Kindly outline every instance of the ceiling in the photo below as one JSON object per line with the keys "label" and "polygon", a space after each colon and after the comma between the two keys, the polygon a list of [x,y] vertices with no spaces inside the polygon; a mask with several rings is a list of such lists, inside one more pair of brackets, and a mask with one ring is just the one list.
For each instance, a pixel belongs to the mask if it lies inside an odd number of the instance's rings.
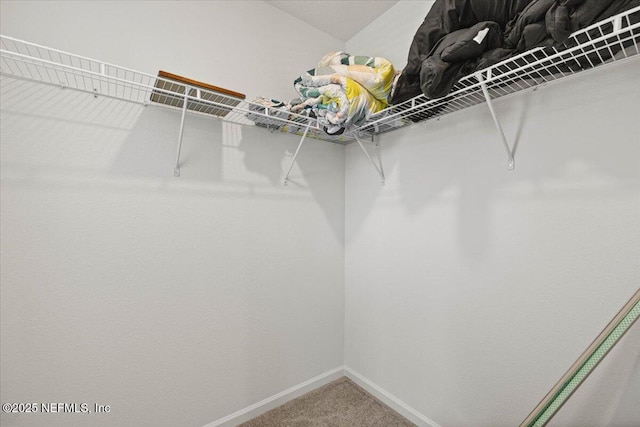
{"label": "ceiling", "polygon": [[279,0],[265,0],[271,5],[298,18],[312,26],[334,36],[344,42],[348,40],[398,2],[397,0],[331,0],[309,1]]}

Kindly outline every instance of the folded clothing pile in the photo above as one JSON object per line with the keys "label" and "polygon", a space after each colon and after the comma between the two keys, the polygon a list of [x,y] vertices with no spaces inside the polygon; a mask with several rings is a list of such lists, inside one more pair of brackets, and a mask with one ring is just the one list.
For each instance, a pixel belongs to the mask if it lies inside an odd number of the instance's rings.
{"label": "folded clothing pile", "polygon": [[321,59],[317,67],[308,71],[294,80],[294,88],[300,97],[286,103],[272,99],[256,98],[249,106],[250,112],[246,116],[257,124],[266,127],[276,124],[277,120],[272,121],[264,117],[266,110],[273,117],[287,118],[290,112],[315,117],[328,135],[339,135],[349,128],[363,123],[373,114],[386,108],[393,83],[397,75],[391,62],[383,58],[349,55],[343,52],[330,52]]}
{"label": "folded clothing pile", "polygon": [[378,57],[353,56],[343,52],[330,52],[321,59],[316,68],[309,70],[294,81],[294,87],[303,101],[291,108],[291,112],[299,112],[310,108],[326,132],[331,135],[340,134],[350,127],[359,125],[367,120],[371,115],[384,109],[388,104],[387,100],[396,74],[393,65],[386,59]]}

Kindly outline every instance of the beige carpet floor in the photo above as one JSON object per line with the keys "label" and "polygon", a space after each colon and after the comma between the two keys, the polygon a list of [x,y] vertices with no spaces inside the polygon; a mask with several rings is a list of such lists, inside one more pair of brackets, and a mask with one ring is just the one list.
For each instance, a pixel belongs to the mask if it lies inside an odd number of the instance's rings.
{"label": "beige carpet floor", "polygon": [[315,390],[288,402],[281,406],[274,409],[243,424],[238,427],[385,427],[412,427],[416,426],[345,377],[343,377]]}

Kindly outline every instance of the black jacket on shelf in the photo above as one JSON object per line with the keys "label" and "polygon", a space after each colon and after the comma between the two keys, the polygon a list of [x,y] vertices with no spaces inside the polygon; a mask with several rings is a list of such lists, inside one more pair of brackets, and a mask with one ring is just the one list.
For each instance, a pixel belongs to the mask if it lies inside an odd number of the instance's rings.
{"label": "black jacket on shelf", "polygon": [[445,96],[460,78],[480,69],[485,68],[507,58],[539,46],[557,46],[566,41],[571,33],[633,7],[640,5],[640,0],[516,0],[512,1],[466,0],[436,0],[414,37],[409,50],[407,65],[399,76],[389,101],[395,105],[422,94],[431,99]]}

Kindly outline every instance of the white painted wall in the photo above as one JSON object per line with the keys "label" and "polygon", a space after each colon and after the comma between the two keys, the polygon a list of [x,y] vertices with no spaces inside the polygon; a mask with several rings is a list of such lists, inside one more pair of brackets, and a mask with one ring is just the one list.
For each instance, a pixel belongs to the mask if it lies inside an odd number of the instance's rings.
{"label": "white painted wall", "polygon": [[[21,1],[3,0],[2,33],[11,36],[148,73],[154,74],[160,69],[247,94],[249,98],[260,96],[288,99],[297,96],[293,88],[293,80],[298,74],[315,65],[326,52],[344,47],[342,42],[262,1],[249,0],[235,1],[103,1],[98,0],[68,1],[35,1],[31,6],[23,5]],[[300,49],[302,38],[305,48]]]}
{"label": "white painted wall", "polygon": [[[496,103],[508,137],[517,139],[516,170],[508,173],[504,154],[483,106],[381,138],[388,185],[380,187],[374,170],[355,145],[344,148],[326,143],[306,144],[292,175],[295,184],[285,188],[280,184],[298,138],[188,117],[181,179],[171,177],[179,117],[177,113],[21,83],[2,84],[1,171],[1,401],[96,402],[113,406],[109,416],[91,416],[92,425],[203,425],[343,364],[442,425],[513,425],[520,422],[637,287],[640,228],[637,61]],[[260,2],[1,2],[1,33],[154,73],[161,68],[255,96],[292,97],[291,70],[305,70],[339,42]],[[555,425],[637,425],[640,335],[636,326],[560,414]],[[429,2],[401,2],[345,46],[353,54],[386,56],[402,68],[412,36],[429,8]],[[83,416],[1,415],[2,426],[86,426]],[[299,34],[304,33],[305,49],[299,49]]]}
{"label": "white painted wall", "polygon": [[[2,426],[202,426],[343,364],[344,274],[344,147],[327,143],[306,143],[292,172],[290,187],[281,183],[299,138],[188,116],[185,133],[181,179],[172,177],[180,114],[150,106],[146,108],[56,88],[36,86],[3,78],[1,100],[1,200],[1,402],[85,402],[111,405],[109,415],[1,415]],[[340,42],[261,2],[18,2],[2,1],[0,12],[2,33],[151,73],[163,69],[255,96],[293,97],[292,79]],[[299,49],[299,39],[282,35],[303,33],[306,49]]]}
{"label": "white painted wall", "polygon": [[[508,139],[517,142],[515,171],[507,171],[507,159],[486,107],[479,106],[381,137],[381,152],[388,183],[381,188],[374,169],[355,144],[346,149],[346,366],[443,426],[506,426],[519,424],[640,285],[640,147],[638,136],[640,85],[639,63],[637,59],[495,103]],[[640,328],[637,324],[553,421],[553,426],[640,426],[638,378],[640,374]],[[401,2],[346,44],[348,52],[386,56],[397,62],[405,61],[411,39],[429,7],[421,2]]]}

